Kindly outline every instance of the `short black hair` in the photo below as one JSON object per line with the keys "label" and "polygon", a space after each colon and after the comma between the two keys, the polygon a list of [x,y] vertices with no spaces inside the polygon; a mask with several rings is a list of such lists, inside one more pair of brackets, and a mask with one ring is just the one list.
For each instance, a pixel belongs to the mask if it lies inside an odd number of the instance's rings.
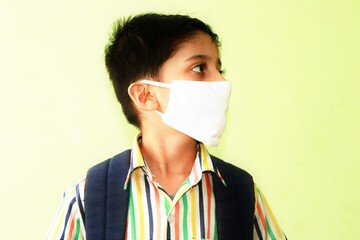
{"label": "short black hair", "polygon": [[156,78],[160,69],[164,62],[174,54],[180,44],[191,37],[198,32],[202,32],[209,35],[216,45],[221,46],[218,37],[212,30],[210,26],[198,19],[183,15],[168,15],[152,13],[147,13],[117,20],[114,24],[113,32],[110,36],[109,41],[105,49],[105,63],[118,100],[122,106],[123,112],[129,122],[140,129],[140,121],[136,110],[128,93],[128,87],[135,81],[141,78],[150,77]]}

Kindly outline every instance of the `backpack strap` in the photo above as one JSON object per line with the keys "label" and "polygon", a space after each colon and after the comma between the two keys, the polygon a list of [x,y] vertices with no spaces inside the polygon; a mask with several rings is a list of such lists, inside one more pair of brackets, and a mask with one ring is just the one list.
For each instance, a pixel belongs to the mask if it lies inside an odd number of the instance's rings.
{"label": "backpack strap", "polygon": [[85,192],[85,215],[86,237],[89,240],[94,240],[105,239],[109,240],[118,239],[124,239],[125,234],[128,209],[129,195],[129,187],[125,190],[123,189],[126,179],[130,163],[131,150],[127,150],[109,159],[100,163],[89,169],[86,179]]}
{"label": "backpack strap", "polygon": [[219,170],[226,183],[226,188],[218,177],[213,177],[213,183],[216,206],[216,216],[219,239],[253,239],[254,210],[255,206],[254,183],[251,175],[245,171],[222,160],[213,156],[210,157],[214,162],[214,164]]}
{"label": "backpack strap", "polygon": [[[86,180],[85,193],[85,214],[86,238],[90,240],[107,239],[105,240],[124,239],[125,235],[129,200],[129,186],[126,191],[123,188],[129,168],[131,151],[128,150],[92,167],[88,172]],[[254,184],[252,177],[247,172],[213,156],[211,156],[215,166],[218,168],[228,187],[224,186],[220,179],[214,177],[213,183],[216,205],[216,216],[219,239],[232,239],[235,237],[241,239],[253,239],[254,210],[255,205]]]}

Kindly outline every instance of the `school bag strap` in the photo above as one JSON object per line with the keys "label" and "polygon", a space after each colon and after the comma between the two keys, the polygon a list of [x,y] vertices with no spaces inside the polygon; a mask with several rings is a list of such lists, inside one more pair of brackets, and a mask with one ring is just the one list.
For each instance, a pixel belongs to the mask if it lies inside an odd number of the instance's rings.
{"label": "school bag strap", "polygon": [[97,240],[101,239],[106,240],[124,239],[126,231],[129,195],[129,187],[124,191],[124,185],[129,168],[130,160],[131,150],[127,150],[109,159],[100,163],[89,169],[86,179],[85,192],[85,216],[86,238],[88,240]]}
{"label": "school bag strap", "polygon": [[[96,165],[89,170],[86,178],[85,195],[85,216],[86,240],[115,240],[124,239],[126,231],[130,184],[125,191],[123,188],[129,170],[131,150],[128,150]],[[216,205],[216,214],[217,228],[219,239],[253,239],[254,209],[255,205],[254,184],[252,177],[247,172],[220,159],[214,156],[211,156],[215,166],[217,167],[226,183],[226,188],[218,177],[214,175],[213,180],[213,187]]]}
{"label": "school bag strap", "polygon": [[255,205],[254,184],[252,176],[244,170],[239,168],[216,157],[211,155],[214,164],[219,170],[226,183],[226,188],[218,177],[213,177],[213,184],[216,206],[216,219],[218,227],[218,233],[219,239],[253,239],[254,215]]}

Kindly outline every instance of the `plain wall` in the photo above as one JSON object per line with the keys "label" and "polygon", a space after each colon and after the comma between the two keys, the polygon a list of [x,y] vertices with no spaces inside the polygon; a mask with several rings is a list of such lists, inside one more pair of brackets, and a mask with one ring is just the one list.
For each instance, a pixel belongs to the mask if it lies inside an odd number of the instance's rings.
{"label": "plain wall", "polygon": [[226,77],[233,85],[227,129],[219,147],[209,149],[212,153],[249,171],[266,196],[282,228],[290,239],[356,239],[360,234],[360,182],[359,177],[360,163],[360,1],[249,1],[199,0],[172,1],[166,0],[68,1],[38,1],[0,0],[0,202],[0,225],[1,239],[40,239],[44,237],[66,188],[85,175],[89,167],[129,147],[137,130],[127,124],[113,94],[104,66],[103,53],[113,21],[122,16],[151,11],[155,12],[188,14],[208,22],[222,39],[222,61],[227,71]]}

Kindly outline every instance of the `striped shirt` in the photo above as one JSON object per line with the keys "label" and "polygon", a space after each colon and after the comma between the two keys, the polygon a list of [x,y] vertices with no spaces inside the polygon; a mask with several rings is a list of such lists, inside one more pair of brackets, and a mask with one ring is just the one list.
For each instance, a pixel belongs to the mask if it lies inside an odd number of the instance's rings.
{"label": "striped shirt", "polygon": [[[130,188],[130,193],[126,234],[126,239],[175,239],[218,239],[215,208],[215,198],[212,187],[212,177],[218,177],[226,187],[226,185],[218,169],[213,164],[210,156],[203,144],[198,144],[198,153],[190,174],[174,196],[169,196],[156,181],[142,156],[138,143],[138,137],[133,143],[132,154],[128,175],[123,189]],[[84,211],[84,200],[85,178],[69,188],[65,192],[63,201],[53,221],[46,239],[65,239],[69,240],[86,239],[86,232],[83,219]],[[286,239],[279,226],[264,196],[256,184],[255,189],[254,235],[253,239]]]}

